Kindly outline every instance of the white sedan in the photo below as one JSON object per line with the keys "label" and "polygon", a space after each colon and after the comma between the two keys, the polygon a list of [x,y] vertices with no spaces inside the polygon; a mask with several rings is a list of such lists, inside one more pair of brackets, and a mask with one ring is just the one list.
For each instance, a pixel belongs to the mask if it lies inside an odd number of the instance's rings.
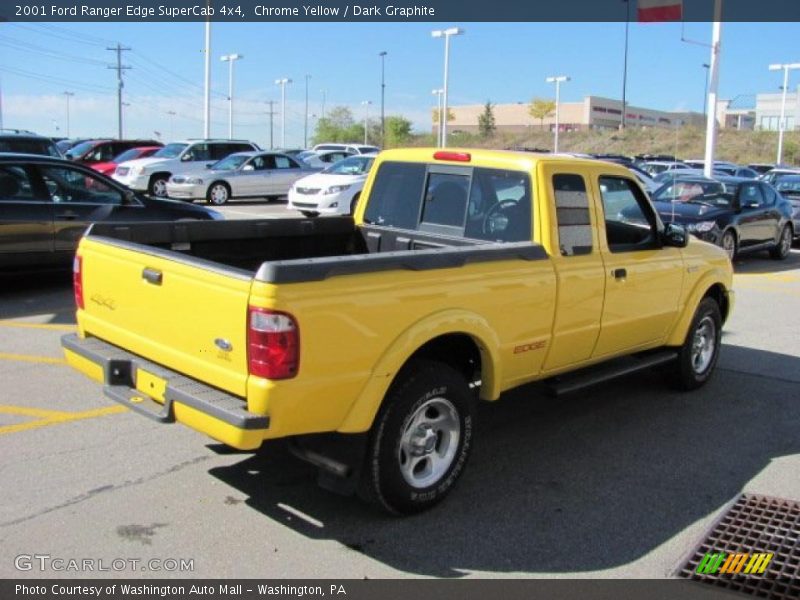
{"label": "white sedan", "polygon": [[300,179],[289,189],[287,209],[301,211],[306,216],[353,214],[367,176],[377,154],[353,155],[340,161],[320,172]]}
{"label": "white sedan", "polygon": [[222,205],[235,198],[271,198],[286,195],[292,184],[312,171],[308,166],[286,155],[274,152],[253,151],[233,154],[203,169],[172,176],[166,185],[167,195],[171,198],[192,201],[198,199],[206,199],[210,204]]}

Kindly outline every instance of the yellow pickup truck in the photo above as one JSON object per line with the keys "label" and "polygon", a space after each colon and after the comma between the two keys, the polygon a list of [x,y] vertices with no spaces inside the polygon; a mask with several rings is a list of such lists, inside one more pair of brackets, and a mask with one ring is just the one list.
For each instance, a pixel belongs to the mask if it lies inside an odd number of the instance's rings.
{"label": "yellow pickup truck", "polygon": [[267,439],[290,437],[295,453],[318,466],[323,487],[357,492],[392,513],[405,514],[424,510],[444,498],[462,473],[473,445],[477,400],[496,401],[506,389],[546,379],[559,394],[636,370],[655,367],[680,389],[697,388],[710,378],[719,354],[721,327],[733,306],[732,265],[722,249],[689,237],[683,227],[663,224],[631,172],[611,163],[542,154],[478,150],[405,149],[381,152],[370,174],[354,217],[93,226],[82,239],[73,266],[79,332],[62,338],[68,364],[104,384],[105,395],[161,422],[178,422],[238,449],[256,449]]}

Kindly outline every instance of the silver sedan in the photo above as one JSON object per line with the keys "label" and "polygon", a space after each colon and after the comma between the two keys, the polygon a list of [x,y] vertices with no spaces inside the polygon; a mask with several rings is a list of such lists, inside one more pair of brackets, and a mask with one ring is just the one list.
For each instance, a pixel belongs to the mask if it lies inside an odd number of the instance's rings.
{"label": "silver sedan", "polygon": [[166,183],[167,195],[171,198],[192,201],[205,198],[210,204],[219,205],[226,204],[229,200],[239,198],[272,198],[286,195],[295,181],[316,171],[289,156],[275,152],[252,151],[232,154],[215,163],[208,165],[206,169],[175,175]]}

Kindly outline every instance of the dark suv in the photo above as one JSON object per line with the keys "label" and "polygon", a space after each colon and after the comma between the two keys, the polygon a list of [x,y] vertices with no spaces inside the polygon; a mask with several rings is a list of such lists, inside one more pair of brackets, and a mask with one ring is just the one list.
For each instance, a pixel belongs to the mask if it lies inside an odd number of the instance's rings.
{"label": "dark suv", "polygon": [[132,148],[147,146],[164,146],[161,142],[150,140],[123,140],[101,139],[99,140],[89,140],[81,143],[71,148],[65,153],[65,157],[71,160],[85,164],[90,164],[108,162],[123,152]]}
{"label": "dark suv", "polygon": [[62,157],[60,153],[52,139],[39,135],[29,131],[13,129],[0,129],[0,153],[7,152],[42,155],[56,157]]}

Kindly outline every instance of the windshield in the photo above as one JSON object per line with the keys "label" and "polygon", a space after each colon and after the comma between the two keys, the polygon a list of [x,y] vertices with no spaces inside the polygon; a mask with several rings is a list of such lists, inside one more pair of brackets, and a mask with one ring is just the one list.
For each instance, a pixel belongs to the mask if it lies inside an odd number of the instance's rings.
{"label": "windshield", "polygon": [[296,158],[298,158],[302,160],[306,160],[306,159],[317,155],[318,154],[314,151],[304,151],[297,154],[296,153]]}
{"label": "windshield", "polygon": [[177,143],[172,143],[165,146],[155,153],[152,157],[159,158],[174,158],[178,156],[189,144]]}
{"label": "windshield", "polygon": [[245,163],[250,157],[245,155],[231,155],[214,163],[211,167],[212,170],[233,170],[237,169]]}
{"label": "windshield", "polygon": [[777,179],[774,185],[779,192],[800,193],[800,177],[794,176],[785,176]]}
{"label": "windshield", "polygon": [[92,141],[88,141],[79,144],[69,149],[66,153],[70,156],[82,156],[88,152],[97,145],[97,142]]}
{"label": "windshield", "polygon": [[366,174],[374,161],[374,157],[354,156],[339,161],[327,168],[322,172],[328,174],[357,175]]}

